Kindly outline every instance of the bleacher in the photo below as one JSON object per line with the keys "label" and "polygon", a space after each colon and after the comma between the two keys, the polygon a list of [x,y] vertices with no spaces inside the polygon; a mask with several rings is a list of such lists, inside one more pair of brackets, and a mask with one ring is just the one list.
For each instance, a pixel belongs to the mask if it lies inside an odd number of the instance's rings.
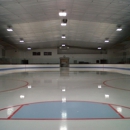
{"label": "bleacher", "polygon": [[0,64],[10,64],[10,63],[9,59],[5,58],[0,58]]}

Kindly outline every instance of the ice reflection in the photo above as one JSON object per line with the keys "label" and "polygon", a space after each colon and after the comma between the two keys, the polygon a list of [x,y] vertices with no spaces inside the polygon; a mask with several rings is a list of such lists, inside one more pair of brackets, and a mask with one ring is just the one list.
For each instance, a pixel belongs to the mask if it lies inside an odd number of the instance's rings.
{"label": "ice reflection", "polygon": [[64,88],[63,87],[62,92],[65,92],[67,90]]}
{"label": "ice reflection", "polygon": [[121,107],[117,107],[117,111],[120,113],[122,113],[122,108]]}
{"label": "ice reflection", "polygon": [[32,89],[31,85],[28,85],[29,90],[31,87]]}
{"label": "ice reflection", "polygon": [[66,98],[64,96],[62,99],[63,104],[64,103],[66,102]]}
{"label": "ice reflection", "polygon": [[66,111],[63,111],[61,115],[62,119],[66,119],[67,118],[67,114]]}
{"label": "ice reflection", "polygon": [[20,95],[20,98],[23,99],[26,97],[24,95]]}
{"label": "ice reflection", "polygon": [[66,120],[62,120],[60,125],[60,129],[58,130],[67,130],[68,129],[67,126],[67,121]]}
{"label": "ice reflection", "polygon": [[61,66],[60,71],[60,76],[65,76],[69,77],[69,68],[68,67],[64,67],[62,68]]}
{"label": "ice reflection", "polygon": [[109,98],[109,95],[107,94],[105,94],[105,98]]}
{"label": "ice reflection", "polygon": [[102,86],[100,85],[98,85],[98,88],[102,88]]}
{"label": "ice reflection", "polygon": [[60,130],[67,130],[67,127],[66,126],[62,126],[61,125]]}
{"label": "ice reflection", "polygon": [[9,116],[14,112],[14,108],[12,107],[10,108],[8,108],[7,111],[7,115]]}

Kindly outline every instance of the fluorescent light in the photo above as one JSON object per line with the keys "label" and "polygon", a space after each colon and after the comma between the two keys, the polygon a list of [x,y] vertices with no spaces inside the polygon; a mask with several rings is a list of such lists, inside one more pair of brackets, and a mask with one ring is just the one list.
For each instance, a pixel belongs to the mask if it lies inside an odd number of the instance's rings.
{"label": "fluorescent light", "polygon": [[24,40],[20,40],[19,42],[24,42]]}
{"label": "fluorescent light", "polygon": [[110,40],[105,40],[106,43],[110,42],[108,41]]}
{"label": "fluorescent light", "polygon": [[65,12],[59,12],[59,16],[67,16],[67,13]]}
{"label": "fluorescent light", "polygon": [[65,39],[67,37],[65,36],[61,36],[61,38]]}
{"label": "fluorescent light", "polygon": [[117,28],[116,32],[117,31],[122,31],[122,28]]}
{"label": "fluorescent light", "polygon": [[20,95],[21,100],[22,99],[26,97],[24,95]]}
{"label": "fluorescent light", "polygon": [[7,31],[13,31],[13,29],[9,28],[8,27]]}
{"label": "fluorescent light", "polygon": [[98,47],[98,49],[103,49],[100,47]]}
{"label": "fluorescent light", "polygon": [[66,26],[68,24],[66,23],[61,23],[61,26]]}
{"label": "fluorescent light", "polygon": [[65,44],[62,44],[62,46],[65,46]]}
{"label": "fluorescent light", "polygon": [[31,50],[31,48],[29,47],[26,49]]}

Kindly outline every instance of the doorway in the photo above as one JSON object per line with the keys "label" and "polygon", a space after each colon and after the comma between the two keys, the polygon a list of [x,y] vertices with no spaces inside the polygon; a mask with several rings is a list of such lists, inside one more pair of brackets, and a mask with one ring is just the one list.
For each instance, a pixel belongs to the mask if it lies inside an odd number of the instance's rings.
{"label": "doorway", "polygon": [[69,67],[69,58],[67,57],[61,57],[60,60],[60,67]]}

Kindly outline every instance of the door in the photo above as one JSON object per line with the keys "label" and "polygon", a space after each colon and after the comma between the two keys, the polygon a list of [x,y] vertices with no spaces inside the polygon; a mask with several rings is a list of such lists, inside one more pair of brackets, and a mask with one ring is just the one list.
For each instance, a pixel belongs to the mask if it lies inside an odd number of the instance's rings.
{"label": "door", "polygon": [[60,58],[60,67],[69,67],[69,58]]}

